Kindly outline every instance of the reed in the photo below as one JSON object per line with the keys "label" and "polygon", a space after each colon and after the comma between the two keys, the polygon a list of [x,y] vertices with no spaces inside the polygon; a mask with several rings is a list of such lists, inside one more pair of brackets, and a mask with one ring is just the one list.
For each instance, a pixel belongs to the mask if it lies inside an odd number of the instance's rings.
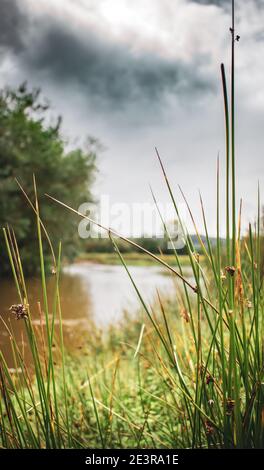
{"label": "reed", "polygon": [[[121,326],[113,326],[102,339],[94,326],[85,353],[80,357],[68,357],[64,347],[59,288],[61,257],[61,245],[56,258],[53,251],[56,279],[52,302],[48,300],[42,237],[48,235],[40,215],[35,181],[35,201],[30,203],[36,215],[43,298],[40,307],[41,329],[33,325],[23,268],[14,234],[10,228],[4,229],[6,246],[17,291],[19,304],[13,306],[12,312],[23,323],[32,358],[33,375],[25,363],[22,349],[16,341],[9,325],[3,320],[9,333],[16,369],[22,372],[11,375],[4,357],[0,352],[0,441],[3,448],[127,447],[202,448],[261,448],[264,443],[264,424],[263,347],[264,329],[263,314],[264,304],[261,265],[261,241],[260,190],[258,194],[256,230],[249,225],[248,234],[241,238],[241,206],[238,214],[236,209],[235,116],[235,9],[232,1],[230,103],[225,67],[221,65],[226,141],[226,201],[221,205],[220,190],[219,159],[217,163],[216,191],[217,199],[216,215],[217,241],[216,249],[211,246],[203,201],[200,195],[202,214],[207,243],[203,244],[190,206],[182,191],[183,196],[201,246],[202,256],[194,249],[192,239],[181,218],[177,201],[160,155],[156,152],[168,191],[184,235],[193,282],[185,277],[181,260],[175,248],[173,264],[137,245],[137,249],[168,270],[178,280],[174,301],[165,299],[157,292],[157,302],[149,308],[131,273],[125,257],[119,250],[118,237],[130,244],[134,242],[106,227],[115,252],[130,279],[138,297],[141,310],[137,320],[126,318]],[[226,211],[226,238],[224,242],[220,238],[220,211]],[[60,369],[55,368],[53,342],[58,340]],[[49,195],[51,200],[94,223],[90,219]],[[172,241],[168,227],[161,217],[167,237]],[[56,318],[60,325],[58,339],[55,330]]]}

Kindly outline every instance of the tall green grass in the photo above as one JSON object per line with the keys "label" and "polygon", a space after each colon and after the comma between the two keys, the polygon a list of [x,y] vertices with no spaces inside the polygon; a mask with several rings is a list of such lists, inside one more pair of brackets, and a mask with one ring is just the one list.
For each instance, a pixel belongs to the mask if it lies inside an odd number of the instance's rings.
{"label": "tall green grass", "polygon": [[[231,57],[231,95],[229,99],[225,67],[221,65],[226,137],[226,202],[221,206],[219,164],[217,168],[216,188],[217,204],[216,210],[217,248],[211,246],[204,206],[201,198],[201,208],[207,244],[203,243],[198,231],[194,216],[183,193],[203,254],[202,258],[197,253],[180,214],[174,192],[158,151],[157,155],[168,191],[185,238],[192,279],[186,278],[176,249],[174,249],[175,262],[171,265],[158,256],[137,245],[140,250],[168,270],[178,280],[174,303],[157,295],[158,302],[150,308],[139,290],[123,255],[118,248],[118,237],[131,244],[136,243],[107,228],[114,249],[130,279],[139,299],[142,313],[137,320],[126,319],[122,328],[113,326],[103,340],[95,328],[88,344],[86,353],[78,358],[69,358],[64,349],[59,287],[61,248],[54,260],[56,283],[50,310],[47,296],[45,260],[43,256],[42,237],[48,235],[41,220],[35,183],[35,201],[31,204],[35,212],[38,236],[43,300],[39,308],[41,323],[40,329],[33,325],[22,264],[14,234],[10,228],[4,229],[6,245],[20,304],[12,309],[24,324],[27,341],[32,357],[33,375],[24,361],[23,353],[7,323],[15,363],[20,373],[11,374],[4,357],[0,352],[0,415],[1,445],[5,448],[18,448],[110,447],[259,448],[263,446],[264,439],[263,326],[263,281],[261,271],[261,223],[259,190],[256,228],[249,226],[248,235],[241,238],[241,210],[236,211],[235,136],[235,40],[234,2],[232,2]],[[226,211],[226,238],[224,244],[220,237],[220,213]],[[55,365],[53,342],[58,340],[59,348],[59,370]],[[57,339],[54,326],[57,316],[61,325]],[[84,217],[75,210],[49,196],[54,201]],[[168,237],[172,242],[166,222],[162,219]]]}

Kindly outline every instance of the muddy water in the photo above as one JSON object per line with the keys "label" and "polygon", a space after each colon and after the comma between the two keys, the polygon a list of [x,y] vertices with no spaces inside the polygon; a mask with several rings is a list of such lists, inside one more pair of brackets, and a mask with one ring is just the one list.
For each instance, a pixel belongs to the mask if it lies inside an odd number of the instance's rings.
{"label": "muddy water", "polygon": [[[136,293],[127,274],[122,266],[113,266],[85,263],[78,263],[65,267],[61,276],[60,287],[61,306],[66,347],[71,350],[81,348],[91,330],[91,325],[94,321],[99,327],[103,328],[112,323],[116,323],[122,316],[124,311],[132,311],[137,309],[140,304]],[[165,276],[159,268],[150,266],[146,267],[130,266],[130,271],[146,302],[150,304],[153,300],[157,289],[162,293],[170,295],[174,290],[174,281],[171,276]],[[0,314],[2,318],[13,332],[17,340],[22,347],[26,360],[30,362],[30,356],[25,339],[24,321],[14,319],[8,310],[10,306],[19,302],[14,283],[10,280],[2,280],[0,284]],[[40,324],[38,301],[43,306],[41,283],[39,278],[27,279],[30,307],[35,324]],[[0,327],[0,346],[11,368],[14,366],[12,356],[8,331],[7,331],[1,320]],[[50,277],[47,284],[50,308],[53,302],[55,282],[55,277]]]}

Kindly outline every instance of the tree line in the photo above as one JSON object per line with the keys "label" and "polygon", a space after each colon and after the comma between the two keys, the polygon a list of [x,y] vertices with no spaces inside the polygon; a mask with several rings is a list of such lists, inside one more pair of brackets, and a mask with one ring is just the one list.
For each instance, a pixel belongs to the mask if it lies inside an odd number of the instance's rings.
{"label": "tree line", "polygon": [[[41,215],[56,250],[61,239],[63,243],[63,254],[72,259],[76,255],[80,242],[77,228],[78,218],[52,203],[45,197],[45,193],[49,193],[75,208],[85,201],[89,202],[93,200],[91,188],[95,177],[98,145],[96,139],[89,139],[86,145],[82,147],[67,149],[67,142],[63,139],[61,129],[61,116],[52,122],[50,106],[42,97],[39,89],[29,90],[25,83],[16,89],[6,88],[0,92],[0,227],[9,227],[14,230],[24,267],[29,274],[34,274],[38,269],[39,264],[36,225],[36,216],[25,196],[17,184],[17,179],[32,202],[34,201],[33,173],[36,179]],[[1,229],[0,242],[1,257],[0,268],[0,275],[10,273],[10,268],[4,244],[3,234]],[[44,252],[46,259],[50,259],[50,250],[48,244],[44,242]]]}

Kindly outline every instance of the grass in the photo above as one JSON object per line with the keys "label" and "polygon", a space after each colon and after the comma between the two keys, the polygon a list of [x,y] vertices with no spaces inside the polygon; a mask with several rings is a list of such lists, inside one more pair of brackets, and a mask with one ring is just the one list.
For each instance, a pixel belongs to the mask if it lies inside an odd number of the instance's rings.
{"label": "grass", "polygon": [[[115,252],[108,253],[88,252],[90,253],[83,253],[77,258],[76,262],[89,262],[98,264],[109,265],[120,265],[121,263],[119,257],[117,257]],[[146,254],[142,253],[134,252],[124,254],[125,259],[127,265],[138,266],[155,266],[156,262]],[[162,254],[162,259],[173,266],[176,266],[175,254]],[[185,255],[181,255],[181,265],[188,267],[189,265],[189,258]]]}
{"label": "grass", "polygon": [[[54,260],[56,283],[53,294],[53,308],[49,312],[46,284],[45,261],[42,248],[42,235],[48,236],[40,216],[36,186],[33,207],[36,214],[43,296],[40,308],[41,326],[32,324],[26,284],[19,252],[13,232],[8,228],[4,230],[6,243],[17,291],[19,304],[13,306],[12,313],[23,322],[26,340],[31,350],[34,376],[23,361],[23,347],[17,344],[7,323],[17,373],[11,375],[4,357],[0,352],[0,388],[2,396],[0,403],[0,441],[3,448],[63,448],[67,447],[204,448],[262,448],[264,441],[264,409],[263,360],[264,316],[263,277],[261,269],[261,247],[262,243],[259,190],[258,192],[256,226],[249,225],[247,236],[241,237],[241,211],[236,212],[234,59],[235,49],[234,8],[233,4],[233,27],[231,37],[232,62],[231,73],[231,97],[229,105],[225,67],[221,65],[226,131],[226,200],[224,205],[220,202],[219,167],[217,163],[216,180],[217,205],[216,210],[217,246],[214,250],[210,243],[204,206],[201,197],[201,208],[207,240],[206,247],[199,235],[193,214],[186,201],[203,253],[203,258],[197,253],[180,217],[177,202],[159,153],[157,153],[166,186],[184,233],[193,280],[185,278],[181,257],[174,251],[175,262],[150,253],[140,246],[136,248],[174,275],[183,286],[175,292],[175,300],[170,302],[157,294],[157,301],[150,309],[144,300],[144,293],[140,292],[129,270],[129,266],[118,247],[117,234],[106,227],[117,257],[127,273],[137,294],[141,307],[137,321],[126,316],[122,325],[115,325],[103,336],[95,328],[81,357],[68,357],[64,348],[59,286],[61,246]],[[226,241],[220,239],[220,213],[226,210]],[[56,338],[54,325],[56,319],[60,319],[60,333]],[[51,197],[55,202],[78,214],[75,210]],[[134,242],[120,235],[120,239],[133,246]],[[54,340],[58,343],[59,355],[52,347]],[[169,232],[163,220],[168,238]]]}

